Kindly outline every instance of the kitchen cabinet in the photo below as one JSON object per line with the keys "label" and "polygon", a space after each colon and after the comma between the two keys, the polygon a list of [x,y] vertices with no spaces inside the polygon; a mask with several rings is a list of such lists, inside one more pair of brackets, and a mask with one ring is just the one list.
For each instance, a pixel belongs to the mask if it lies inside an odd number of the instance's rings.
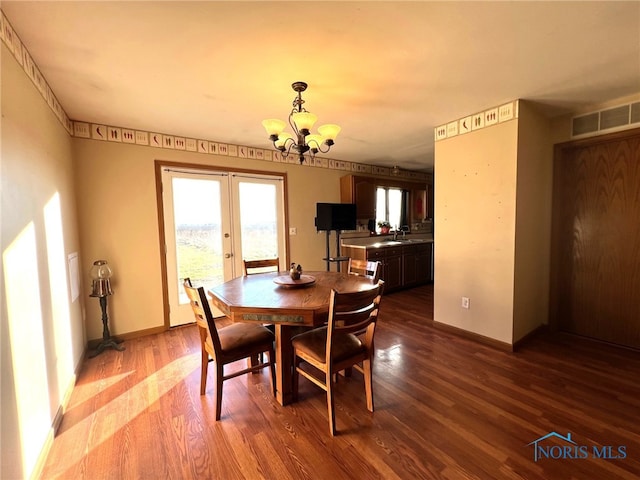
{"label": "kitchen cabinet", "polygon": [[432,275],[432,250],[433,244],[425,245],[425,248],[420,251],[416,253],[415,262],[416,260],[417,271],[416,280],[417,284],[424,284],[433,282]]}
{"label": "kitchen cabinet", "polygon": [[432,243],[412,245],[404,247],[403,258],[403,286],[411,286],[425,284],[431,282],[431,257]]}
{"label": "kitchen cabinet", "polygon": [[425,243],[384,246],[374,248],[342,246],[342,255],[360,260],[377,261],[381,262],[381,273],[380,278],[385,281],[385,292],[390,292],[396,290],[425,284],[431,281],[431,249],[432,243]]}
{"label": "kitchen cabinet", "polygon": [[405,247],[402,256],[402,282],[403,286],[411,286],[417,284],[417,267],[416,260],[415,249],[411,247]]}
{"label": "kitchen cabinet", "polygon": [[385,257],[384,257],[382,273],[381,278],[385,281],[385,291],[392,291],[398,289],[403,286],[402,267],[402,247],[388,247],[381,249],[385,251]]}
{"label": "kitchen cabinet", "polygon": [[410,200],[411,206],[408,217],[409,223],[418,223],[433,218],[433,183],[420,183],[401,180],[370,177],[355,175],[347,175],[340,178],[341,203],[356,203],[357,220],[376,219],[376,191],[378,187],[389,188],[398,188],[410,192]]}
{"label": "kitchen cabinet", "polygon": [[358,220],[376,219],[376,185],[373,178],[350,175],[341,177],[341,183],[340,187],[341,193],[341,203],[352,203],[356,204],[356,215]]}
{"label": "kitchen cabinet", "polygon": [[411,203],[410,218],[412,223],[423,222],[433,218],[433,184],[427,184],[419,188],[413,188],[411,191]]}

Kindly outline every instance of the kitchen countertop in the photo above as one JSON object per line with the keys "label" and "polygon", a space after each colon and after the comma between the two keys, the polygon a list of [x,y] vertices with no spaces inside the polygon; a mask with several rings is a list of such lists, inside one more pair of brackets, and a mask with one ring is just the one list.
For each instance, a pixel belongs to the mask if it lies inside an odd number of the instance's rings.
{"label": "kitchen countertop", "polygon": [[342,247],[374,249],[390,247],[396,247],[406,245],[412,245],[429,243],[433,243],[433,235],[428,236],[423,236],[411,238],[399,236],[397,240],[393,240],[393,236],[389,237],[378,238],[374,237],[366,238],[362,238],[342,239]]}

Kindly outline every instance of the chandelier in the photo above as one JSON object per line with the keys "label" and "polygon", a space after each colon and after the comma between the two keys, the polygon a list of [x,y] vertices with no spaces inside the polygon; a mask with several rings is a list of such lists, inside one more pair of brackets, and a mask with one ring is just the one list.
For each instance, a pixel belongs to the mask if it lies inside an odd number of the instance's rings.
{"label": "chandelier", "polygon": [[297,94],[292,103],[293,107],[288,118],[289,124],[294,132],[294,136],[284,131],[286,123],[278,119],[266,119],[262,123],[275,147],[285,159],[293,149],[298,156],[301,165],[304,161],[307,152],[313,159],[318,152],[325,153],[329,151],[341,129],[338,125],[328,124],[318,127],[318,134],[311,134],[310,131],[317,120],[317,116],[307,111],[303,106],[304,102],[301,93],[307,89],[307,83],[299,81],[292,84],[292,88]]}

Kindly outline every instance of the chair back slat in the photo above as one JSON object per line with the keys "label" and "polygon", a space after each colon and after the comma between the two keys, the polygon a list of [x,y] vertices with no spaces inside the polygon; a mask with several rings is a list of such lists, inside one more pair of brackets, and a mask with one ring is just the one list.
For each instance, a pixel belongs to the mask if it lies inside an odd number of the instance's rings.
{"label": "chair back slat", "polygon": [[339,293],[335,290],[331,290],[329,313],[326,352],[326,358],[331,359],[331,349],[334,336],[365,331],[368,331],[363,340],[367,349],[372,348],[371,344],[379,311],[379,306],[385,282],[379,279],[375,288],[368,291]]}
{"label": "chair back slat", "polygon": [[378,261],[371,261],[361,260],[350,258],[348,265],[348,273],[363,276],[371,279],[373,283],[377,283],[380,278],[381,268],[381,263]]}
{"label": "chair back slat", "polygon": [[244,276],[260,273],[271,272],[271,271],[278,272],[279,270],[279,259],[278,257],[271,259],[245,260],[243,260],[244,270]]}

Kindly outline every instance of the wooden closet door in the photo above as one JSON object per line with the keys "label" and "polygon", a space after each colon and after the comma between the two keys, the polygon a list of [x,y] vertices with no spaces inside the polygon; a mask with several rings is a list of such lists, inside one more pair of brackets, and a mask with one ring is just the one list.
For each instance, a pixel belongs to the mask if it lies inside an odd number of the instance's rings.
{"label": "wooden closet door", "polygon": [[554,163],[554,183],[551,282],[551,322],[561,330],[605,341],[640,349],[640,131],[635,130],[558,146]]}

